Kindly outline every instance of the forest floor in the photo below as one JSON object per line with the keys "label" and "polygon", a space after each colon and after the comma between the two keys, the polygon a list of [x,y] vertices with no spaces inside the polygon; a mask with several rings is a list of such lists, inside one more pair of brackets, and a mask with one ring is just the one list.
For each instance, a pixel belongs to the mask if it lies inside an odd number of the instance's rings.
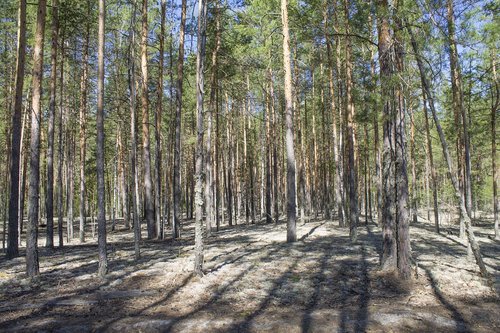
{"label": "forest floor", "polygon": [[185,224],[182,238],[177,241],[142,241],[140,261],[134,261],[133,233],[127,230],[109,232],[109,275],[104,279],[97,278],[97,248],[90,235],[88,244],[73,244],[51,251],[40,247],[41,276],[33,282],[24,277],[25,261],[23,257],[8,261],[2,256],[0,260],[0,332],[11,332],[302,332],[500,332],[500,304],[498,296],[500,284],[500,242],[487,238],[492,229],[491,222],[475,227],[487,266],[495,280],[493,289],[480,276],[474,263],[467,259],[467,250],[457,235],[458,229],[453,226],[443,227],[441,235],[436,234],[431,223],[423,220],[411,225],[411,242],[413,258],[419,264],[410,283],[401,283],[378,269],[381,240],[381,230],[374,224],[360,225],[357,245],[350,244],[348,230],[331,221],[313,221],[297,226],[299,242],[286,244],[286,223],[225,226],[207,241],[205,247],[205,276],[201,278],[192,275],[194,255],[192,222]]}

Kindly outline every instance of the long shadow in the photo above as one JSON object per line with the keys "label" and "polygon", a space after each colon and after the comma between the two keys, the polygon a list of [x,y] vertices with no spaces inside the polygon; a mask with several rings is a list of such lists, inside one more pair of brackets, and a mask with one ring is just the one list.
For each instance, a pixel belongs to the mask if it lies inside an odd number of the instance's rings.
{"label": "long shadow", "polygon": [[450,312],[455,323],[457,332],[472,332],[468,326],[467,322],[457,308],[455,307],[448,301],[446,299],[440,290],[434,277],[431,271],[426,266],[421,265],[420,267],[424,270],[431,283],[431,286],[434,294],[441,304]]}
{"label": "long shadow", "polygon": [[314,292],[310,300],[306,306],[304,313],[302,317],[302,332],[309,332],[311,328],[312,320],[312,313],[316,308],[319,301],[321,295],[321,291],[322,283],[325,279],[325,271],[327,266],[329,255],[329,253],[331,250],[331,244],[328,249],[330,250],[324,253],[321,259],[320,264],[320,268],[318,272],[314,277],[316,282],[314,288]]}
{"label": "long shadow", "polygon": [[[249,332],[253,321],[256,317],[263,313],[273,299],[278,297],[278,292],[283,284],[289,279],[293,271],[298,265],[298,260],[296,259],[282,275],[277,279],[274,282],[266,297],[262,300],[257,309],[250,314],[244,317],[243,322],[235,323],[232,327],[228,329],[228,332],[238,331],[239,332]],[[290,251],[286,251],[285,255]],[[286,248],[289,249],[289,247]]]}
{"label": "long shadow", "polygon": [[[199,312],[203,311],[216,303],[233,285],[239,281],[254,268],[255,268],[255,264],[252,264],[232,279],[221,288],[216,291],[211,298],[200,306],[195,309],[184,315],[172,318],[166,327],[162,327],[162,332],[169,332],[173,329],[175,325],[192,316]],[[174,294],[170,294],[158,301],[141,309],[134,314],[129,317],[139,316],[144,313],[148,310],[153,308],[168,301],[168,299]],[[119,318],[109,323],[104,327],[98,331],[104,331],[108,328],[115,322],[122,318]],[[272,255],[270,253],[268,256]],[[278,251],[279,249],[274,250]]]}

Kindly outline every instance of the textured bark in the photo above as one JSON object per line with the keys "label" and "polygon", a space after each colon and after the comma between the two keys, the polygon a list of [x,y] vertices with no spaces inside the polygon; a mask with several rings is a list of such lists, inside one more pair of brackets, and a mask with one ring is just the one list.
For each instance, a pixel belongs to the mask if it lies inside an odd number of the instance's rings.
{"label": "textured bark", "polygon": [[405,139],[404,98],[401,83],[397,81],[397,76],[403,72],[403,44],[397,33],[392,33],[390,23],[392,18],[396,23],[397,31],[401,31],[396,12],[394,18],[391,17],[387,0],[378,0],[377,5],[379,44],[378,42],[384,119],[383,172],[383,205],[382,214],[383,248],[381,262],[383,269],[390,271],[397,271],[402,279],[410,279],[410,267],[409,260],[410,256],[409,235],[408,197],[408,180],[406,166]]}
{"label": "textured bark", "polygon": [[456,114],[461,117],[462,129],[463,144],[464,180],[463,184],[464,188],[465,203],[468,215],[471,216],[472,204],[472,187],[470,149],[470,142],[468,130],[468,120],[464,105],[464,100],[462,84],[462,80],[455,31],[454,11],[453,6],[453,0],[447,0],[447,22],[448,34],[450,67],[451,73],[452,93],[453,107]]}
{"label": "textured bark", "polygon": [[204,203],[203,188],[204,175],[203,158],[204,116],[203,112],[204,92],[204,63],[205,53],[207,4],[206,0],[199,0],[198,5],[198,23],[197,46],[196,74],[197,120],[196,128],[197,134],[196,150],[195,175],[196,180],[195,191],[195,201],[196,205],[195,218],[195,252],[194,273],[200,276],[203,275],[204,248],[203,247],[203,207]]}
{"label": "textured bark", "polygon": [[141,61],[142,85],[141,83],[142,125],[142,137],[143,159],[143,171],[145,216],[147,225],[148,239],[152,239],[156,237],[155,216],[154,208],[153,187],[151,173],[151,160],[150,145],[149,122],[149,108],[148,85],[148,61],[147,50],[148,28],[148,0],[143,0],[142,5],[142,20]]}
{"label": "textured bark", "polygon": [[[342,202],[343,182],[342,180],[341,169],[339,161],[339,155],[337,129],[337,112],[335,102],[335,88],[333,75],[334,67],[333,62],[332,47],[329,34],[328,15],[328,8],[325,1],[324,20],[324,33],[327,47],[328,69],[329,87],[331,100],[332,126],[333,155],[335,167],[335,205],[337,208],[338,219],[340,225],[345,225],[345,220],[346,215],[344,211],[344,206]],[[313,130],[315,126],[313,123]]]}
{"label": "textured bark", "polygon": [[99,0],[99,16],[98,39],[98,66],[97,99],[97,113],[96,120],[97,134],[96,147],[97,185],[97,200],[98,244],[99,260],[98,271],[98,275],[103,278],[107,272],[106,232],[105,201],[105,186],[104,163],[104,78],[104,62],[105,40],[105,0]]}
{"label": "textured bark", "polygon": [[[85,205],[87,200],[86,193],[86,177],[85,173],[86,163],[86,128],[87,106],[88,75],[89,40],[90,36],[90,24],[87,22],[86,33],[83,48],[82,67],[83,65],[80,89],[80,144],[80,190],[79,225],[80,223],[79,234],[80,242],[85,242],[85,237],[86,209]],[[89,8],[88,9],[90,12],[90,3],[88,3]]]}
{"label": "textured bark", "polygon": [[51,61],[50,93],[48,123],[48,131],[47,164],[47,179],[46,210],[47,224],[46,247],[53,248],[54,244],[53,238],[54,236],[54,174],[54,125],[55,119],[56,97],[57,69],[57,56],[59,24],[58,23],[58,0],[52,0],[52,22]]}
{"label": "textured bark", "polygon": [[288,0],[281,0],[281,11],[283,35],[283,60],[285,76],[285,83],[284,87],[285,93],[285,108],[286,130],[286,137],[287,177],[286,175],[287,182],[286,187],[287,185],[287,242],[294,242],[297,240],[296,229],[296,191],[295,180],[296,176],[295,163],[296,163],[294,150],[293,117],[292,85],[290,57],[290,40],[288,24]]}
{"label": "textured bark", "polygon": [[220,25],[218,4],[216,1],[214,10],[215,22],[216,27],[215,46],[212,52],[212,69],[210,81],[211,86],[210,91],[209,109],[207,111],[207,125],[206,154],[205,158],[206,170],[205,200],[206,204],[206,224],[207,236],[210,236],[213,223],[215,222],[214,191],[215,191],[214,184],[213,164],[212,157],[212,138],[213,114],[216,107],[217,74],[218,54],[221,46],[220,35]]}
{"label": "textured bark", "polygon": [[492,176],[493,198],[494,221],[495,237],[498,240],[500,240],[500,230],[499,226],[500,214],[499,210],[500,203],[498,197],[498,185],[499,179],[498,172],[496,164],[496,114],[498,110],[500,103],[500,89],[496,69],[496,59],[494,54],[492,54],[492,67],[493,71],[494,87],[491,88],[495,90],[494,100],[491,107],[491,117],[492,149],[491,156],[492,154]]}
{"label": "textured bark", "polygon": [[[348,209],[350,236],[351,242],[357,242],[357,226],[359,222],[357,176],[357,169],[355,153],[355,126],[354,121],[355,113],[354,102],[352,94],[353,85],[352,72],[352,61],[351,59],[352,45],[350,36],[347,36],[346,41],[345,53],[346,65],[346,75],[345,79],[346,91],[346,104],[347,126],[346,130],[347,160],[347,178],[349,198],[349,211]],[[350,35],[349,14],[349,4],[347,0],[344,0],[344,9],[346,18],[345,23],[346,35]]]}
{"label": "textured bark", "polygon": [[[64,32],[63,30],[61,41],[62,39],[61,56],[61,65],[59,81],[59,87],[60,91],[59,102],[58,129],[58,156],[57,179],[57,199],[58,221],[59,247],[63,247],[63,165],[64,161],[63,138],[63,105],[64,97],[63,99],[64,77]],[[67,230],[68,235],[72,230]]]}
{"label": "textured bark", "polygon": [[415,131],[413,110],[410,109],[408,113],[409,113],[410,117],[410,148],[411,170],[412,185],[411,196],[411,205],[412,219],[413,223],[418,223],[417,191],[416,172],[415,139]]}
{"label": "textured bark", "polygon": [[129,35],[130,40],[129,42],[130,52],[129,50],[128,67],[129,105],[131,118],[130,123],[130,138],[131,142],[130,161],[131,170],[133,185],[132,183],[133,216],[134,244],[135,259],[138,260],[140,256],[141,224],[139,210],[139,185],[137,165],[137,132],[136,97],[135,70],[135,27],[136,7],[134,6],[131,19],[131,23]]}
{"label": "textured bark", "polygon": [[[272,142],[271,135],[271,112],[269,90],[269,86],[266,90],[266,96],[265,119],[266,130],[265,139],[265,176],[266,182],[265,189],[266,187],[265,202],[265,207],[266,223],[272,223],[272,209],[271,205],[272,201],[272,194],[271,171],[271,146]],[[268,81],[272,80],[270,79],[270,69],[267,70],[268,76]]]}
{"label": "textured bark", "polygon": [[20,173],[21,132],[22,130],[21,122],[22,114],[22,98],[24,82],[26,47],[26,0],[19,0],[18,31],[15,86],[14,109],[12,120],[12,136],[10,156],[10,188],[8,226],[7,258],[13,258],[19,256],[19,234],[18,232],[19,224]]}
{"label": "textured bark", "polygon": [[[481,273],[485,278],[489,278],[489,274],[483,261],[479,245],[476,240],[472,229],[470,216],[468,215],[464,196],[459,185],[457,174],[453,168],[453,162],[450,155],[448,145],[446,140],[435,108],[434,99],[429,82],[425,74],[423,64],[415,38],[411,38],[412,46],[414,54],[415,54],[421,80],[422,88],[426,96],[439,137],[443,153],[448,170],[448,175],[451,181],[456,199],[459,203],[460,214],[464,225],[470,247]],[[412,35],[412,31],[408,24],[406,25],[411,37]]]}
{"label": "textured bark", "polygon": [[163,106],[163,92],[164,52],[165,25],[166,7],[166,0],[161,0],[161,17],[159,41],[160,47],[159,51],[158,84],[158,89],[157,109],[155,115],[155,140],[156,144],[155,159],[155,213],[156,234],[159,239],[163,239],[163,229],[161,204],[162,190],[161,164],[162,156],[161,134],[161,129]]}
{"label": "textured bark", "polygon": [[182,0],[181,19],[179,37],[179,47],[177,69],[177,80],[176,101],[175,124],[174,164],[173,177],[173,223],[172,230],[174,238],[180,238],[180,227],[181,215],[180,211],[181,191],[181,181],[180,172],[181,166],[180,162],[181,154],[181,124],[182,102],[183,76],[184,52],[185,27],[186,23],[186,4],[187,0]]}
{"label": "textured bark", "polygon": [[28,219],[26,235],[26,269],[28,277],[33,277],[39,274],[38,247],[39,204],[40,166],[40,145],[41,123],[41,104],[43,69],[43,51],[46,8],[46,0],[40,0],[38,4],[37,15],[35,38],[35,43],[33,55],[32,105],[31,120],[30,153],[30,172],[28,198]]}

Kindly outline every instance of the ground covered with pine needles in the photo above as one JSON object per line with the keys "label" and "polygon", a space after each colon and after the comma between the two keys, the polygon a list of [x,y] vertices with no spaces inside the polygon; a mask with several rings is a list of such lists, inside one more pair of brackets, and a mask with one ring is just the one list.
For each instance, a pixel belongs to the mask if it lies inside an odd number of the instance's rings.
{"label": "ground covered with pine needles", "polygon": [[0,258],[0,331],[10,332],[229,332],[500,332],[500,304],[498,296],[500,281],[500,243],[487,237],[491,232],[491,222],[475,227],[487,266],[494,278],[493,287],[480,276],[474,262],[467,258],[467,248],[457,235],[458,229],[454,226],[445,227],[440,235],[435,233],[431,224],[423,220],[411,225],[411,241],[414,264],[412,282],[402,283],[378,269],[382,233],[375,224],[360,225],[358,244],[350,244],[347,228],[339,228],[336,221],[319,220],[298,224],[298,242],[291,244],[285,243],[286,223],[225,226],[205,242],[205,277],[199,278],[191,273],[194,259],[192,223],[186,223],[181,240],[143,241],[140,261],[134,259],[133,233],[128,230],[109,231],[109,275],[103,280],[97,278],[97,248],[90,235],[87,244],[73,244],[50,251],[40,247],[41,276],[33,281],[24,278],[24,257],[8,261]]}

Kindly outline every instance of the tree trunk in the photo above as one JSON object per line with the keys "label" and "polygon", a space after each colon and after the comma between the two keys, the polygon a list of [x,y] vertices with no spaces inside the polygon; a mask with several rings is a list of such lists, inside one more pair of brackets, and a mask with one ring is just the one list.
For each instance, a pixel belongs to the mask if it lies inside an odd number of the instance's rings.
{"label": "tree trunk", "polygon": [[163,106],[163,90],[164,52],[165,25],[166,7],[166,0],[161,0],[161,13],[160,34],[159,39],[160,45],[159,56],[158,93],[157,110],[155,114],[155,139],[156,143],[155,170],[155,215],[156,233],[159,239],[164,239],[163,230],[161,220],[162,216],[161,205],[162,190],[161,165],[162,152],[161,139],[161,130]]}
{"label": "tree trunk", "polygon": [[416,59],[420,74],[422,87],[428,101],[440,140],[448,170],[448,174],[452,183],[456,198],[459,203],[460,214],[464,224],[469,243],[477,264],[483,277],[489,278],[489,274],[483,261],[479,245],[476,240],[472,229],[470,217],[467,212],[465,201],[458,182],[457,175],[453,169],[453,165],[446,140],[438,118],[434,103],[434,99],[426,76],[424,70],[423,63],[421,59],[418,46],[414,37],[410,27],[407,23],[406,25],[411,37],[411,42]]}
{"label": "tree trunk", "polygon": [[135,26],[136,8],[134,4],[131,20],[131,23],[129,35],[130,41],[129,45],[130,49],[128,61],[129,62],[128,67],[129,103],[131,117],[130,124],[131,151],[130,152],[130,163],[133,183],[132,187],[133,213],[134,245],[135,259],[138,260],[140,256],[141,223],[139,209],[139,185],[137,165],[137,126],[136,103],[135,65]]}
{"label": "tree trunk", "polygon": [[47,156],[47,187],[46,206],[47,226],[46,247],[53,248],[54,226],[54,161],[54,121],[55,117],[56,95],[57,69],[57,58],[58,36],[59,25],[58,24],[58,4],[57,0],[52,0],[52,30],[51,53],[51,67],[50,90],[49,112],[48,127],[48,139]]}
{"label": "tree trunk", "polygon": [[464,187],[465,203],[468,215],[471,216],[472,202],[472,187],[470,151],[470,142],[468,130],[468,121],[464,106],[464,102],[461,73],[455,32],[455,28],[453,4],[453,0],[447,0],[447,22],[450,59],[450,63],[452,90],[453,107],[457,114],[461,117],[463,142],[464,146],[463,156],[464,160]]}
{"label": "tree trunk", "polygon": [[354,102],[352,94],[353,85],[352,80],[352,67],[351,54],[352,50],[349,21],[349,4],[347,0],[344,0],[346,36],[346,47],[345,51],[346,61],[346,78],[345,82],[346,86],[347,120],[346,139],[348,160],[347,169],[347,181],[349,185],[348,189],[349,197],[349,208],[348,212],[349,216],[349,225],[351,242],[357,242],[357,226],[359,222],[358,192],[357,185],[357,170],[355,152],[355,128],[354,119],[355,115]]}
{"label": "tree trunk", "polygon": [[[86,128],[87,106],[88,75],[89,42],[90,34],[90,24],[87,22],[86,33],[83,48],[82,65],[83,67],[80,88],[80,194],[79,225],[80,223],[79,234],[80,242],[85,242],[85,234],[86,210],[85,203],[87,199],[86,194],[86,180],[85,176],[86,156]],[[90,2],[88,2],[88,10],[90,13]]]}
{"label": "tree trunk", "polygon": [[10,191],[9,204],[7,258],[13,258],[19,256],[19,244],[18,240],[19,236],[18,229],[20,224],[19,221],[20,163],[21,139],[21,134],[22,128],[21,124],[22,114],[22,98],[24,82],[26,46],[26,0],[19,0],[18,31],[16,66],[15,91],[14,108],[12,119],[12,134],[10,163]]}
{"label": "tree trunk", "polygon": [[381,262],[383,268],[390,271],[397,270],[401,278],[406,279],[410,278],[409,258],[410,254],[409,244],[408,189],[408,184],[405,155],[404,105],[402,88],[399,82],[395,81],[395,77],[403,71],[402,65],[403,61],[402,56],[403,47],[397,35],[392,36],[390,24],[391,20],[387,0],[379,0],[377,4],[379,42],[379,56],[384,118],[383,174],[383,208],[382,212],[383,250]]}
{"label": "tree trunk", "polygon": [[495,99],[492,103],[491,112],[491,122],[492,144],[492,174],[493,200],[494,220],[495,238],[500,241],[500,227],[499,229],[500,212],[499,214],[500,205],[498,197],[498,171],[496,165],[496,115],[500,102],[500,88],[498,84],[497,74],[496,69],[496,59],[494,54],[492,54],[492,64],[494,83],[495,95]]}
{"label": "tree trunk", "polygon": [[197,46],[196,76],[197,118],[197,133],[196,152],[195,175],[196,179],[195,196],[196,207],[195,218],[195,253],[194,272],[201,277],[203,274],[203,260],[204,256],[203,241],[203,207],[204,203],[203,188],[204,175],[203,160],[203,152],[204,148],[203,144],[204,128],[203,120],[204,84],[204,63],[205,53],[207,4],[206,0],[199,0],[198,5],[198,23]]}
{"label": "tree trunk", "polygon": [[[327,49],[328,67],[329,88],[330,92],[331,102],[332,124],[333,155],[335,167],[335,205],[337,208],[338,219],[340,225],[345,225],[344,219],[345,217],[344,207],[342,201],[343,183],[341,174],[341,170],[339,162],[338,142],[337,141],[337,112],[335,102],[335,95],[333,75],[334,67],[333,69],[332,47],[329,34],[328,25],[328,13],[329,9],[325,1],[324,20],[324,31]],[[313,124],[314,129],[315,124]]]}
{"label": "tree trunk", "polygon": [[211,86],[210,95],[209,108],[207,112],[207,127],[206,152],[205,160],[206,166],[206,182],[205,191],[206,213],[206,224],[207,236],[210,236],[213,222],[214,223],[215,218],[214,209],[214,178],[212,164],[213,164],[212,157],[212,133],[213,113],[215,109],[216,103],[217,75],[217,63],[218,65],[217,57],[221,45],[220,36],[220,27],[218,3],[216,1],[214,10],[215,22],[216,27],[215,46],[212,52],[212,69],[210,82]]}
{"label": "tree trunk", "polygon": [[186,4],[187,0],[182,0],[182,4],[181,19],[179,37],[179,47],[177,69],[177,81],[176,102],[175,125],[175,135],[174,158],[173,185],[173,224],[172,229],[174,238],[180,238],[180,217],[181,184],[180,170],[181,168],[180,160],[181,156],[181,124],[182,102],[183,76],[184,52],[185,24],[186,26]]}
{"label": "tree trunk", "polygon": [[26,254],[26,269],[28,277],[33,277],[39,274],[38,247],[39,202],[40,168],[40,145],[41,123],[41,103],[43,72],[43,51],[45,23],[46,5],[46,0],[39,0],[37,14],[34,51],[33,56],[32,102],[31,125],[30,148],[30,178],[28,196],[28,214]]}
{"label": "tree trunk", "polygon": [[142,29],[141,52],[141,65],[142,81],[141,88],[142,92],[141,96],[142,112],[142,134],[143,156],[144,196],[145,212],[148,234],[148,239],[153,239],[158,235],[156,235],[154,203],[151,173],[150,139],[149,128],[149,109],[148,86],[148,62],[147,50],[148,28],[148,0],[143,0],[142,5]]}
{"label": "tree trunk", "polygon": [[98,225],[98,244],[99,260],[98,275],[103,278],[107,272],[106,232],[105,200],[104,147],[105,140],[104,137],[104,64],[105,38],[105,0],[99,0],[99,17],[98,40],[98,66],[97,99],[97,112],[96,125],[97,129],[96,152],[97,180],[97,199],[98,211],[97,215]]}
{"label": "tree trunk", "polygon": [[285,84],[284,88],[285,92],[285,107],[286,129],[286,145],[287,167],[287,225],[287,242],[294,242],[297,240],[296,229],[296,193],[295,180],[296,176],[295,163],[293,124],[293,112],[292,89],[291,75],[290,52],[290,40],[288,24],[288,0],[281,0],[281,13],[283,29],[283,60],[285,75]]}
{"label": "tree trunk", "polygon": [[[63,104],[64,98],[63,99],[64,77],[64,28],[63,31],[61,45],[61,65],[59,81],[60,90],[59,103],[58,130],[58,157],[57,180],[57,186],[58,196],[57,200],[58,212],[58,225],[59,243],[59,247],[63,247],[63,162],[64,158],[63,141],[63,116],[64,108]],[[71,230],[67,230],[67,234],[69,234]]]}

